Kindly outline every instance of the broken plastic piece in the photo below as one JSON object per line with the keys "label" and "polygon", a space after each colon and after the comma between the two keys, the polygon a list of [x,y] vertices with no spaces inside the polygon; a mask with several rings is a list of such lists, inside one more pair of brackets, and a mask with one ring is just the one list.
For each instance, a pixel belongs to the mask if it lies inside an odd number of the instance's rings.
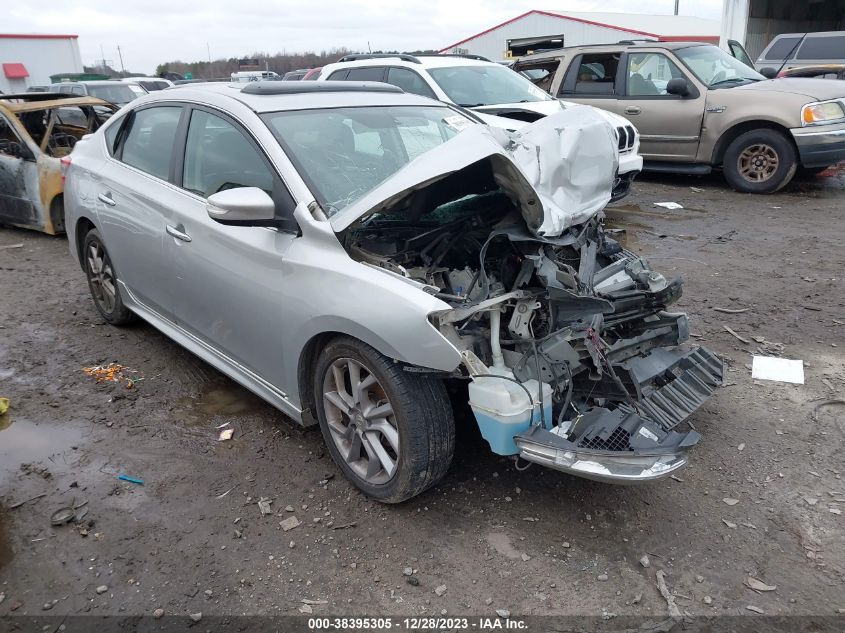
{"label": "broken plastic piece", "polygon": [[678,203],[674,202],[655,202],[654,205],[663,208],[671,210],[683,209],[684,207]]}
{"label": "broken plastic piece", "polygon": [[120,474],[118,477],[119,480],[125,481],[136,484],[140,485],[144,485],[144,481],[141,479],[123,474]]}
{"label": "broken plastic piece", "polygon": [[752,378],[756,379],[786,382],[796,384],[804,384],[804,372],[802,360],[793,360],[774,357],[754,356],[752,364]]}
{"label": "broken plastic piece", "polygon": [[218,441],[226,441],[232,439],[234,433],[234,429],[225,429],[220,432],[218,439]]}

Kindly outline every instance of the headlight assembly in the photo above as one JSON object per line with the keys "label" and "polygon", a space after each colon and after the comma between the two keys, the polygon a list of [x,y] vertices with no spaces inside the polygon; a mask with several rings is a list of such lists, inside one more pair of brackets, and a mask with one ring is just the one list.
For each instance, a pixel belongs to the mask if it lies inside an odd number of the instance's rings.
{"label": "headlight assembly", "polygon": [[836,101],[829,101],[827,102],[811,103],[803,106],[801,114],[801,119],[804,126],[828,123],[845,119],[845,110],[840,102]]}

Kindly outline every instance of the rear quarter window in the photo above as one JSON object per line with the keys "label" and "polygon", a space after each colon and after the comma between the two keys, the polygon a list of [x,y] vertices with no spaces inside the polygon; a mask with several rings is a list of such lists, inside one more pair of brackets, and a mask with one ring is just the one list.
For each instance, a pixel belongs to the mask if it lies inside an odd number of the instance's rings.
{"label": "rear quarter window", "polygon": [[800,47],[795,57],[800,60],[822,60],[845,59],[845,35],[837,35],[835,36],[825,36],[807,37]]}

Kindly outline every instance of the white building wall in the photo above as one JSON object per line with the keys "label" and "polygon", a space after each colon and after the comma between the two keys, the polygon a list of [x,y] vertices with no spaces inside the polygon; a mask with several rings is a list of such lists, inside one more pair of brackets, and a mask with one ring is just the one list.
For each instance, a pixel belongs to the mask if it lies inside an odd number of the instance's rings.
{"label": "white building wall", "polygon": [[564,18],[557,18],[540,14],[531,14],[442,52],[466,52],[486,57],[492,60],[505,59],[508,39],[560,35],[564,35],[564,46],[571,46],[589,44],[615,43],[621,40],[644,37],[629,32],[612,28],[598,26]]}
{"label": "white building wall", "polygon": [[36,38],[24,36],[16,37],[0,36],[0,63],[23,63],[30,75],[24,80],[10,81],[0,67],[0,91],[7,93],[23,91],[30,86],[51,84],[50,75],[61,73],[83,73],[83,67],[77,38]]}

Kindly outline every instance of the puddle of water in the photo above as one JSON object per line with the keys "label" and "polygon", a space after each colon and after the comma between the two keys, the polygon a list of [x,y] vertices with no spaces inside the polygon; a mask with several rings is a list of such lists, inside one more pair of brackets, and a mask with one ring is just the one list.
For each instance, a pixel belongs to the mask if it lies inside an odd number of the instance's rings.
{"label": "puddle of water", "polygon": [[[80,444],[83,438],[82,430],[77,427],[43,423],[37,424],[22,418],[11,419],[11,414],[5,414],[2,418],[9,418],[7,425],[0,424],[0,471],[9,470],[18,470],[22,463],[44,461],[54,455],[71,451],[71,447]],[[49,468],[49,463],[45,465]]]}
{"label": "puddle of water", "polygon": [[225,385],[216,384],[202,392],[198,398],[183,397],[178,401],[175,416],[177,421],[188,426],[202,424],[210,418],[217,416],[239,416],[257,412],[269,405],[256,395],[235,383],[230,383]]}

